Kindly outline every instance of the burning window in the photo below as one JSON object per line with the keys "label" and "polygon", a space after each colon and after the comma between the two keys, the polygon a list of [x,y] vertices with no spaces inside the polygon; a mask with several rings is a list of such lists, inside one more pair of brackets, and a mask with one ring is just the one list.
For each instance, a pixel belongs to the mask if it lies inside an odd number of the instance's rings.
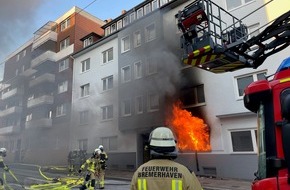
{"label": "burning window", "polygon": [[171,126],[176,136],[177,140],[177,145],[180,151],[209,151],[211,150],[210,141],[210,133],[208,125],[200,118],[193,116],[192,113],[186,110],[181,108],[182,106],[181,102],[179,101],[173,105],[171,117],[170,115],[167,119],[167,122],[170,127]]}

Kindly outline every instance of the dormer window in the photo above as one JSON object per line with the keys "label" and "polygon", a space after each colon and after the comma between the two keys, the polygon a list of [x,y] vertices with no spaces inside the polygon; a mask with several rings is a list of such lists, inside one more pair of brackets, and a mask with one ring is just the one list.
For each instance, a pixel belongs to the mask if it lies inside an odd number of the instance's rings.
{"label": "dormer window", "polygon": [[93,42],[93,36],[90,36],[90,37],[84,40],[83,45],[84,48],[92,44]]}

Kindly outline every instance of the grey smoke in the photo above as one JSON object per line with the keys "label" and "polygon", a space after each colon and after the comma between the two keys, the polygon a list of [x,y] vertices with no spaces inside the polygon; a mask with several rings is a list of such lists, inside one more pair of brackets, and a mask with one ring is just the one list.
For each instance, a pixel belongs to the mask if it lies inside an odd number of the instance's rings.
{"label": "grey smoke", "polygon": [[33,33],[35,29],[34,22],[37,20],[36,15],[36,11],[43,1],[37,0],[24,0],[26,1],[18,0],[1,0],[0,5],[0,45],[1,43],[0,50],[0,63],[4,62],[5,57],[11,53],[31,38]]}

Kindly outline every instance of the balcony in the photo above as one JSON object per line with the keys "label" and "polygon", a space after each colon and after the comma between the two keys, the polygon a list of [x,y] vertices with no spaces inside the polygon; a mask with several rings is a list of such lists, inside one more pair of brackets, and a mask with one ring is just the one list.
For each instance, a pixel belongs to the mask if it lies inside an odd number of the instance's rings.
{"label": "balcony", "polygon": [[31,63],[31,68],[35,68],[36,66],[40,65],[45,62],[48,61],[56,62],[54,61],[56,61],[55,57],[56,53],[51,51],[45,51],[47,52],[43,53],[37,57],[32,60]]}
{"label": "balcony", "polygon": [[16,95],[22,95],[23,94],[23,90],[18,88],[15,88],[11,90],[2,94],[2,100],[3,100]]}
{"label": "balcony", "polygon": [[46,33],[37,38],[33,41],[32,50],[36,49],[38,47],[46,42],[50,40],[56,42],[57,42],[57,33],[53,31],[47,31]]}
{"label": "balcony", "polygon": [[30,120],[32,121],[27,121],[25,125],[25,129],[29,129],[44,128],[51,128],[52,126],[52,119],[50,118],[40,118],[42,119]]}
{"label": "balcony", "polygon": [[41,105],[53,104],[54,99],[53,96],[49,95],[43,95],[43,96],[33,99],[29,100],[27,103],[27,107],[29,108]]}
{"label": "balcony", "polygon": [[0,117],[2,117],[12,114],[17,113],[21,113],[22,111],[22,107],[18,106],[13,106],[15,107],[11,107],[4,110],[0,111]]}
{"label": "balcony", "polygon": [[19,133],[21,128],[20,129],[20,125],[17,125],[13,126],[9,126],[0,128],[0,135],[10,135],[14,134]]}
{"label": "balcony", "polygon": [[50,73],[46,73],[34,79],[29,82],[29,87],[32,87],[40,84],[46,82],[54,83],[55,81],[55,75]]}

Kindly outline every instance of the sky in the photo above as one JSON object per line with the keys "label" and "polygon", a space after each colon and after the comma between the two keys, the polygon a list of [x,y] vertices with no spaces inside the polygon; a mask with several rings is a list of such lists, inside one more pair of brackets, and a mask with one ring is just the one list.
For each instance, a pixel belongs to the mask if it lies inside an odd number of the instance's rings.
{"label": "sky", "polygon": [[0,66],[5,62],[5,58],[26,42],[33,38],[33,33],[49,21],[55,21],[74,6],[78,6],[79,8],[83,9],[101,20],[105,20],[110,18],[114,19],[120,15],[122,10],[129,10],[145,0],[0,0]]}

